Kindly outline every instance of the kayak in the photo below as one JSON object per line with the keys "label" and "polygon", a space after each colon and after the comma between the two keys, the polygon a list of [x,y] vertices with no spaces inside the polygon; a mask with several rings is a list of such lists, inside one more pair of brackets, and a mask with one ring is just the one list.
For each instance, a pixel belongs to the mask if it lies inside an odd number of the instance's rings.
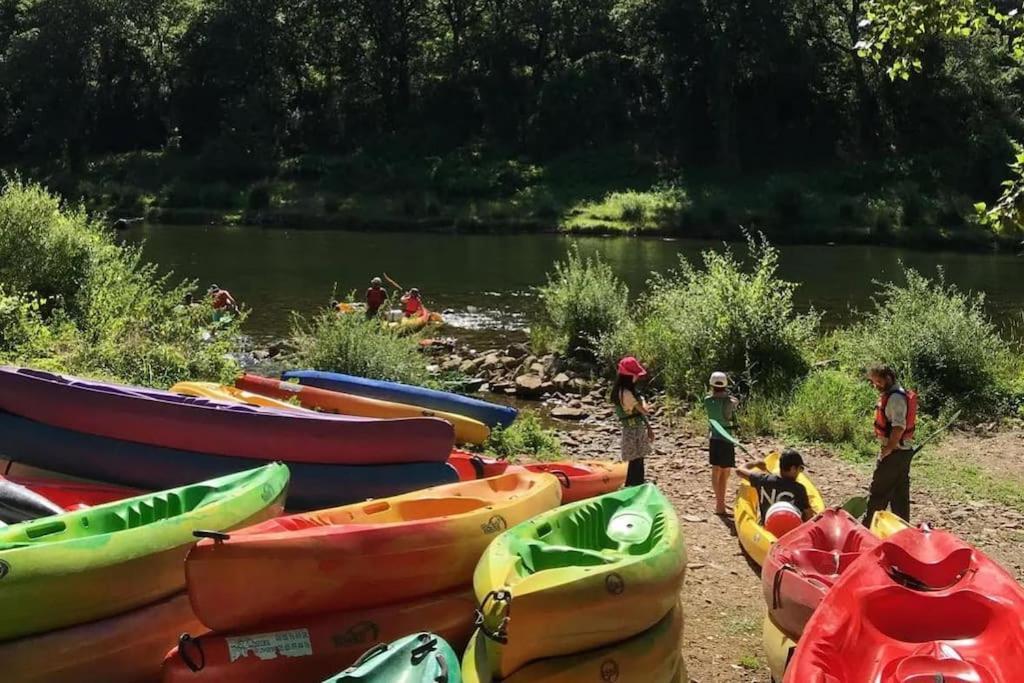
{"label": "kayak", "polygon": [[65,510],[54,502],[22,485],[0,477],[0,521],[4,524],[13,524],[54,515],[62,514]]}
{"label": "kayak", "polygon": [[459,660],[451,646],[442,637],[424,632],[405,637],[389,644],[380,644],[365,652],[351,667],[328,679],[323,683],[339,683],[359,681],[370,683],[460,683],[461,677]]}
{"label": "kayak", "polygon": [[283,381],[246,374],[236,380],[236,387],[277,399],[297,398],[303,407],[338,414],[388,419],[395,418],[436,417],[449,422],[454,430],[456,443],[483,444],[490,435],[490,429],[481,422],[457,414],[430,410],[421,407],[374,399]]}
{"label": "kayak", "polygon": [[291,618],[265,625],[254,631],[236,631],[182,637],[178,645],[163,660],[162,683],[292,683],[296,681],[320,681],[351,665],[369,648],[380,641],[388,642],[419,631],[429,631],[438,634],[461,652],[472,633],[475,602],[471,589],[467,587],[453,592],[372,608]]}
{"label": "kayak", "polygon": [[151,389],[91,381],[34,370],[0,367],[0,410],[49,425],[93,435],[189,451],[239,457],[274,460],[286,455],[292,461],[344,464],[374,464],[446,460],[454,443],[451,425],[433,418],[386,421],[239,405]]}
{"label": "kayak", "polygon": [[[509,677],[501,679],[502,683],[578,683],[582,681],[614,681],[618,683],[685,683],[689,680],[681,654],[680,644],[684,623],[682,606],[677,606],[655,626],[634,637],[612,645],[580,653],[538,660],[523,667]],[[463,683],[491,683],[496,680],[487,673],[488,665],[486,658],[486,636],[479,630],[472,638],[464,656],[462,667]]]}
{"label": "kayak", "polygon": [[135,489],[100,483],[48,478],[9,476],[8,481],[18,484],[47,499],[58,506],[64,511],[74,511],[142,495],[143,491]]}
{"label": "kayak", "polygon": [[511,407],[499,405],[452,393],[391,382],[367,379],[344,374],[303,370],[282,373],[282,378],[286,380],[295,379],[304,385],[380,400],[413,405],[460,415],[474,419],[492,428],[511,426],[518,412]]}
{"label": "kayak", "polygon": [[1024,662],[1024,590],[1014,578],[986,555],[951,534],[926,528],[904,530],[885,540],[854,564],[834,585],[811,618],[787,670],[785,682],[828,681],[832,683],[944,681],[998,683],[1017,681]]}
{"label": "kayak", "polygon": [[762,638],[768,668],[771,674],[773,683],[783,681],[786,669],[797,647],[797,643],[783,632],[772,620],[770,616],[766,614],[763,621]]}
{"label": "kayak", "polygon": [[655,486],[648,484],[557,508],[512,528],[494,540],[483,555],[474,575],[474,587],[480,606],[478,620],[485,652],[477,655],[488,663],[490,671],[476,667],[482,679],[508,677],[531,661],[573,654],[619,642],[637,635],[661,621],[677,603],[685,572],[686,555],[675,510]]}
{"label": "kayak", "polygon": [[468,584],[482,552],[499,532],[560,504],[560,485],[549,475],[507,474],[492,479],[452,484],[390,498],[281,518],[232,533],[222,539],[200,541],[188,555],[185,572],[193,607],[198,617],[212,630],[229,630],[290,616],[354,609],[395,602]]}
{"label": "kayak", "polygon": [[872,520],[871,531],[880,538],[887,538],[898,532],[911,526],[899,516],[886,510],[876,512]]}
{"label": "kayak", "polygon": [[[0,457],[49,471],[151,491],[172,488],[265,465],[265,460],[220,456],[165,448],[95,436],[48,426],[0,412]],[[457,481],[457,473],[445,462],[414,463],[359,466],[293,462],[284,458],[292,474],[287,502],[290,510],[308,510],[401,494],[418,489]]]}
{"label": "kayak", "polygon": [[0,640],[16,638],[108,617],[157,601],[183,589],[186,582],[181,566],[198,528],[222,531],[264,520],[281,513],[289,474],[285,465],[272,464],[255,470],[83,510],[27,522],[0,529]]}
{"label": "kayak", "polygon": [[399,320],[393,321],[387,320],[382,322],[383,329],[394,331],[400,334],[411,334],[419,331],[425,328],[428,324],[435,323],[439,324],[444,321],[439,314],[432,313],[423,306],[416,314],[409,316],[403,315]]}
{"label": "kayak", "polygon": [[[763,565],[769,550],[776,541],[776,537],[762,526],[760,520],[760,510],[756,490],[746,481],[740,481],[734,508],[734,519],[737,535],[743,549],[751,559],[759,566]],[[821,513],[825,508],[824,502],[817,489],[805,474],[801,473],[796,480],[806,488],[812,511]],[[775,474],[779,474],[779,453],[773,452],[766,456],[765,462],[768,472]]]}
{"label": "kayak", "polygon": [[20,639],[0,643],[0,659],[3,663],[3,680],[20,683],[80,683],[86,681],[101,681],[105,683],[132,683],[159,680],[160,662],[169,648],[173,647],[180,633],[198,628],[200,624],[192,613],[186,593],[178,593],[162,600],[116,616]]}
{"label": "kayak", "polygon": [[170,391],[179,394],[201,398],[206,398],[231,403],[237,403],[260,407],[265,407],[296,411],[302,411],[304,407],[280,400],[232,386],[203,382],[180,382],[171,387]]}
{"label": "kayak", "polygon": [[557,476],[563,487],[562,498],[563,504],[570,503],[608,493],[622,488],[626,477],[627,463],[619,462],[589,462],[524,463],[520,465],[511,465],[506,461],[489,458],[461,451],[453,451],[448,461],[463,481],[490,476],[505,472],[528,471],[538,473],[548,473]]}
{"label": "kayak", "polygon": [[762,567],[762,589],[771,620],[788,636],[794,640],[799,639],[807,622],[828,591],[843,573],[862,555],[874,549],[881,541],[844,510],[828,509],[777,541],[768,552]]}

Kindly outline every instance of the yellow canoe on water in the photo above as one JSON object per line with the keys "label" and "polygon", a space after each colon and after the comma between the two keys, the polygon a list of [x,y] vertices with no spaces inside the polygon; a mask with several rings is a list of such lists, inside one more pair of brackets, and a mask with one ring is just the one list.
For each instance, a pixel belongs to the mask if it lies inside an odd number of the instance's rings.
{"label": "yellow canoe on water", "polygon": [[187,396],[200,397],[232,403],[239,403],[247,405],[299,411],[306,411],[304,407],[291,403],[248,391],[232,386],[203,382],[180,382],[171,387],[170,391]]}
{"label": "yellow canoe on water", "polygon": [[[778,539],[761,525],[757,491],[746,481],[741,481],[738,490],[734,510],[735,527],[742,547],[758,566],[762,565],[771,547]],[[811,507],[815,514],[822,512],[826,507],[820,493],[807,476],[801,472],[797,479],[806,489]],[[774,452],[765,457],[765,464],[769,473],[779,474],[780,453]]]}

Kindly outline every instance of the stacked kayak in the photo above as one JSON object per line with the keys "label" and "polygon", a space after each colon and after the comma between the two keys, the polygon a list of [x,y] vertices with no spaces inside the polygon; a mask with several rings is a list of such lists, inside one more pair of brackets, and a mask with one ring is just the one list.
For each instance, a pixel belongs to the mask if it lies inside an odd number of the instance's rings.
{"label": "stacked kayak", "polygon": [[[337,612],[393,602],[459,587],[467,582],[484,550],[499,532],[560,504],[560,484],[549,475],[509,474],[494,478],[427,489],[393,498],[279,518],[229,534],[229,538],[201,541],[190,551],[185,567],[191,599],[197,615],[210,629],[223,630],[257,624],[292,615]],[[254,586],[274,586],[273,590],[253,590]]]}
{"label": "stacked kayak", "polygon": [[348,669],[329,679],[323,683],[339,683],[360,681],[366,683],[459,683],[461,679],[459,661],[452,647],[442,638],[430,633],[418,633],[388,644],[381,644],[367,651]]}
{"label": "stacked kayak", "polygon": [[471,634],[474,601],[468,587],[481,554],[497,533],[560,504],[560,483],[551,475],[522,473],[424,490],[412,494],[282,518],[199,542],[188,555],[185,571],[193,609],[204,625],[216,632],[198,638],[205,664],[199,667],[193,640],[183,642],[164,662],[164,681],[288,681],[325,678],[352,664],[371,644],[421,631],[436,632],[461,650]]}
{"label": "stacked kayak", "polygon": [[518,414],[515,409],[456,394],[392,382],[373,380],[336,373],[304,370],[283,373],[282,378],[286,380],[298,380],[300,384],[358,396],[418,406],[424,408],[460,415],[479,421],[491,428],[510,426]]}
{"label": "stacked kayak", "polygon": [[[75,476],[146,490],[172,488],[261,466],[265,460],[220,456],[148,445],[87,434],[53,427],[0,412],[0,456],[36,467]],[[288,462],[291,472],[288,505],[291,510],[312,509],[355,502],[373,497],[387,497],[426,487],[458,481],[457,473],[445,462],[432,462],[368,465],[342,465],[304,462]]]}
{"label": "stacked kayak", "polygon": [[[411,633],[428,630],[461,648],[468,641],[473,629],[472,618],[475,602],[471,589],[465,588],[453,592],[423,597],[401,603],[349,611],[288,618],[250,630],[244,629],[195,637],[184,636],[163,661],[162,683],[230,683],[320,681],[350,665],[376,643],[396,640]],[[198,624],[191,631],[203,630]]]}
{"label": "stacked kayak", "polygon": [[[744,481],[739,485],[734,508],[734,518],[736,530],[741,546],[750,558],[759,566],[763,565],[768,552],[777,539],[773,534],[763,527],[760,518],[760,509],[756,490],[748,482]],[[824,501],[817,489],[806,475],[801,472],[797,481],[805,487],[812,510],[817,514],[825,509]],[[769,473],[779,475],[779,453],[772,453],[765,457],[765,464]]]}
{"label": "stacked kayak", "polygon": [[10,476],[7,480],[22,486],[43,497],[67,511],[73,511],[139,496],[144,492],[134,489],[100,483],[49,478]]}
{"label": "stacked kayak", "polygon": [[299,411],[303,410],[303,407],[259,393],[254,393],[243,388],[204,382],[180,382],[171,387],[170,391],[178,394],[200,398],[205,398],[230,403],[238,403],[247,405]]}
{"label": "stacked kayak", "polygon": [[992,559],[947,532],[907,528],[884,541],[854,564],[832,587],[805,628],[801,641],[786,673],[785,681],[795,683],[826,681],[832,683],[945,681],[991,683],[1019,681],[1024,662],[1024,589]]}
{"label": "stacked kayak", "polygon": [[315,463],[346,464],[402,463],[445,460],[454,444],[451,425],[433,418],[385,421],[250,406],[185,396],[157,390],[82,380],[36,370],[0,367],[0,410],[61,429],[154,446],[233,457]]}
{"label": "stacked kayak", "polygon": [[557,476],[563,487],[562,498],[563,505],[607,493],[620,489],[626,480],[627,463],[599,462],[587,462],[527,463],[520,465],[511,465],[507,462],[460,451],[454,451],[449,457],[448,462],[456,471],[462,481],[492,476],[506,472],[527,471],[538,473],[548,473]]}
{"label": "stacked kayak", "polygon": [[297,398],[303,407],[330,413],[384,419],[426,417],[437,417],[450,423],[454,430],[456,443],[481,444],[490,436],[490,430],[484,423],[461,415],[409,405],[338,392],[311,386],[306,386],[293,382],[283,381],[247,374],[236,380],[236,390],[244,390],[247,395],[264,395],[268,400]]}
{"label": "stacked kayak", "polygon": [[189,486],[27,522],[0,529],[0,576],[4,590],[0,591],[0,640],[12,639],[79,624],[123,613],[171,596],[184,588],[183,561],[193,541],[194,529],[226,530],[265,520],[281,512],[288,481],[288,469],[276,463],[263,468]]}
{"label": "stacked kayak", "polygon": [[[599,660],[601,649],[627,641],[658,625],[676,608],[687,560],[677,518],[671,505],[653,485],[644,485],[558,508],[508,530],[488,546],[473,576],[480,614],[477,631],[463,661],[463,676],[468,681],[508,680],[529,665],[557,671],[568,664],[548,661],[554,658],[583,657]],[[632,680],[666,683],[674,678],[632,676]],[[524,675],[522,680],[545,680]]]}

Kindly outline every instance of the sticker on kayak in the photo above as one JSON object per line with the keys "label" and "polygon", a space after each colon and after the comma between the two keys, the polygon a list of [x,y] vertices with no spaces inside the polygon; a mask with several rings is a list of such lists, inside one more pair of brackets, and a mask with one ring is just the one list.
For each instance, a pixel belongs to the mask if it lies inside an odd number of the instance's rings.
{"label": "sticker on kayak", "polygon": [[488,535],[500,532],[506,530],[508,527],[507,521],[500,515],[494,515],[485,523],[480,526],[484,534]]}
{"label": "sticker on kayak", "polygon": [[280,657],[294,657],[311,656],[313,652],[308,629],[298,629],[238,637],[230,637],[225,639],[228,646],[230,663],[252,654],[262,660],[268,660]]}
{"label": "sticker on kayak", "polygon": [[302,385],[290,382],[279,382],[279,390],[285,391],[298,394],[302,390],[303,386]]}
{"label": "sticker on kayak", "polygon": [[606,683],[614,683],[619,680],[620,673],[619,666],[613,658],[602,662],[600,672],[601,680]]}

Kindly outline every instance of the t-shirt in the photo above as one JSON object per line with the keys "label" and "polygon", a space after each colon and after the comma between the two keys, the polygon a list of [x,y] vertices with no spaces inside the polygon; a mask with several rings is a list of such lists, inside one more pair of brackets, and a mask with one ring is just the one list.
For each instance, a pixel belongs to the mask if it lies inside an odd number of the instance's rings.
{"label": "t-shirt", "polygon": [[[908,406],[907,398],[904,394],[895,392],[890,394],[886,404],[885,413],[886,417],[892,426],[906,428],[907,424]],[[911,447],[911,442],[907,440],[901,440],[901,448]],[[903,389],[897,386],[896,389]]]}
{"label": "t-shirt", "polygon": [[769,508],[777,502],[790,502],[802,512],[810,508],[809,498],[805,487],[796,480],[787,479],[778,475],[767,473],[755,473],[750,476],[750,482],[757,493],[762,520],[764,519]]}

